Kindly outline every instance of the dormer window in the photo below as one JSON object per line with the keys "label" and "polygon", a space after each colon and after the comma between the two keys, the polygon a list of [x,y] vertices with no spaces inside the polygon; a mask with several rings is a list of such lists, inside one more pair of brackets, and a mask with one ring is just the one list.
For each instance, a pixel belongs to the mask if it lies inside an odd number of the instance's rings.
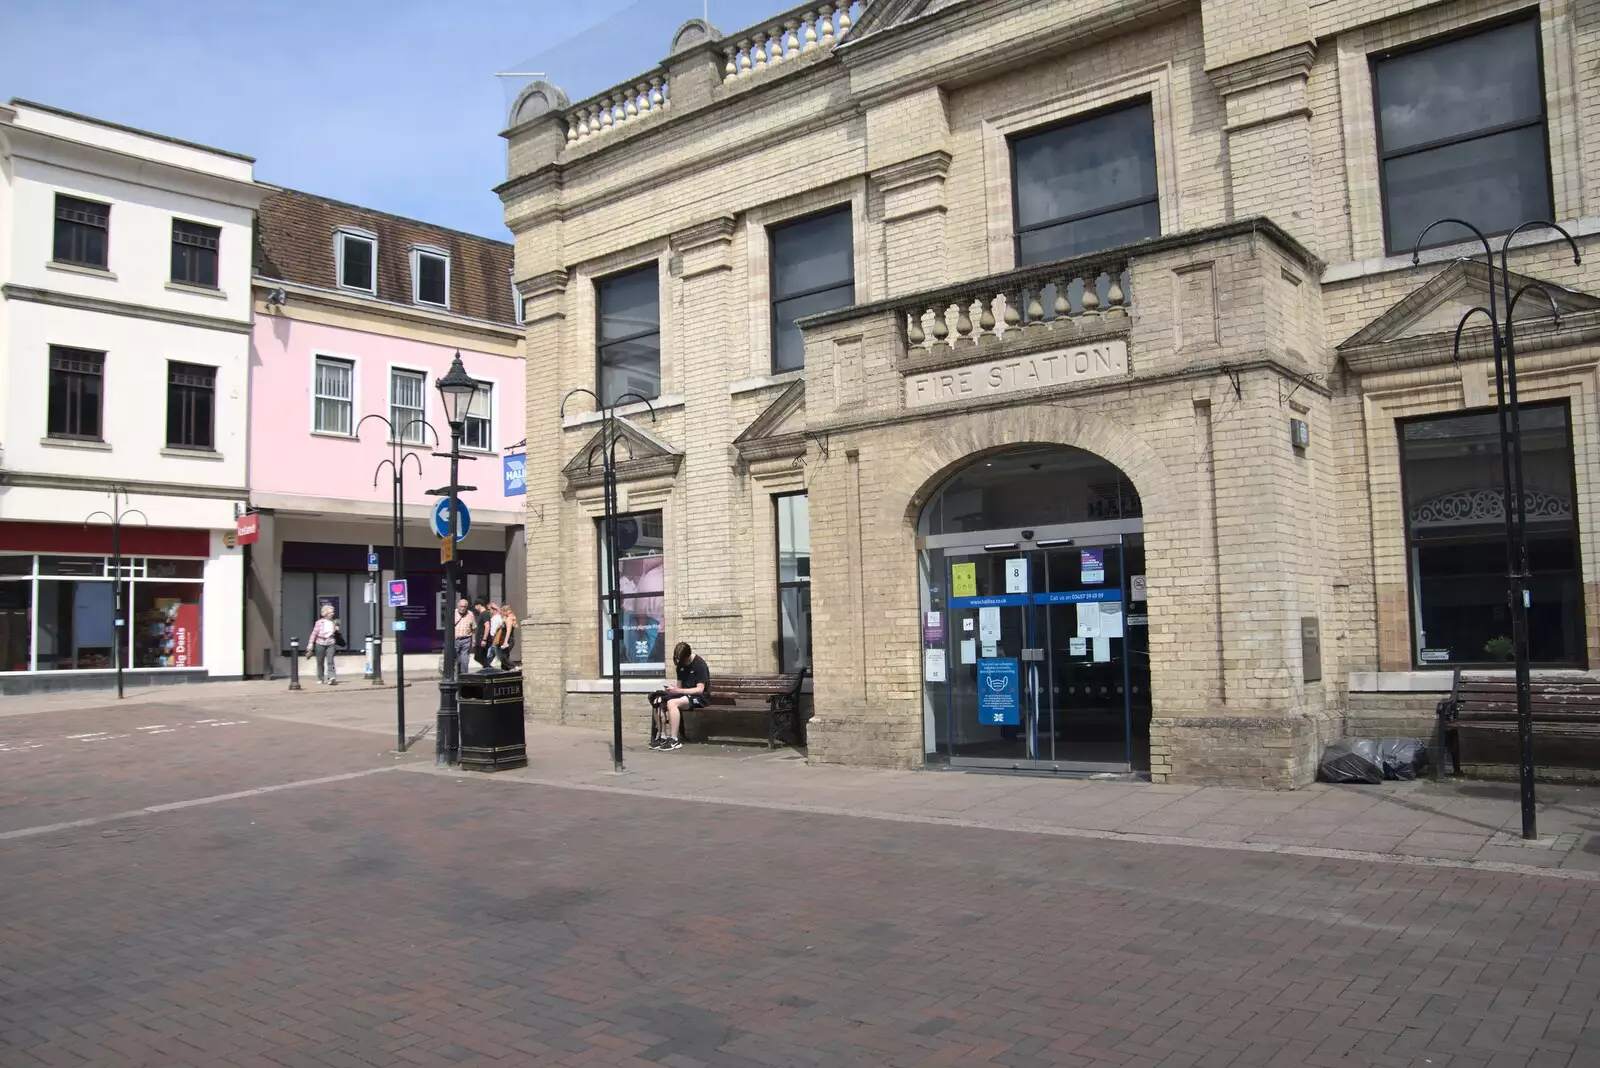
{"label": "dormer window", "polygon": [[336,269],[339,287],[376,295],[376,283],[375,274],[377,251],[377,239],[374,233],[353,229],[341,229],[336,233],[335,246]]}
{"label": "dormer window", "polygon": [[412,248],[411,257],[414,303],[431,305],[445,308],[449,308],[449,286],[450,260],[448,254],[440,249],[422,246]]}

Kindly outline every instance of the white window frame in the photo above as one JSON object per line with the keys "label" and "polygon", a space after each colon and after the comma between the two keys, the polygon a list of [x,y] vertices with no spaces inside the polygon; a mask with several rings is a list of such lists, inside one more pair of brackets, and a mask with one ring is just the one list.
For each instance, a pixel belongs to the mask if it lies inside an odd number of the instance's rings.
{"label": "white window frame", "polygon": [[[412,302],[421,306],[449,309],[451,293],[451,258],[448,252],[435,246],[415,245],[410,248],[410,255],[412,290]],[[420,293],[420,261],[423,256],[428,256],[443,260],[445,285],[444,300],[443,304],[422,300]]]}
{"label": "white window frame", "polygon": [[[311,363],[311,380],[308,392],[310,408],[308,415],[312,435],[347,439],[356,437],[356,413],[359,409],[359,365],[355,357],[329,352],[313,351]],[[350,408],[350,430],[346,432],[317,429],[317,407],[319,396],[317,389],[317,369],[321,360],[346,364],[350,368],[351,385],[349,402]],[[325,398],[333,401],[341,398]]]}
{"label": "white window frame", "polygon": [[525,325],[526,317],[525,301],[518,288],[515,281],[515,272],[514,268],[508,271],[511,281],[511,290],[514,318],[515,322],[519,325]]}
{"label": "white window frame", "polygon": [[[370,231],[352,227],[339,227],[335,232],[335,280],[337,288],[376,296],[377,287],[376,280],[379,247],[377,235]],[[343,266],[346,240],[359,240],[367,242],[371,248],[371,270],[369,287],[350,286],[345,283]]]}
{"label": "white window frame", "polygon": [[[422,382],[420,418],[426,423],[429,418],[429,395],[433,377],[426,368],[395,364],[389,364],[387,368],[386,401],[386,414],[392,423],[395,408],[394,389],[397,376],[401,374],[420,377]],[[389,439],[391,444],[398,440],[409,445],[427,444],[428,428],[424,425],[418,429],[419,438],[413,441],[401,438],[401,427],[395,426],[391,428]]]}
{"label": "white window frame", "polygon": [[495,454],[497,450],[496,432],[498,425],[499,384],[497,380],[485,378],[476,378],[478,385],[489,389],[489,421],[488,446],[484,448],[468,445],[465,440],[465,421],[463,425],[463,438],[462,451],[483,454]]}

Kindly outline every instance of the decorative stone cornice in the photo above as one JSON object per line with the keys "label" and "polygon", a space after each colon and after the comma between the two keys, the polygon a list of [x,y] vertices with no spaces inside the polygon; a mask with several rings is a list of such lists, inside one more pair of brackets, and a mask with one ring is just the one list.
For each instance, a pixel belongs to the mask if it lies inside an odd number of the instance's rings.
{"label": "decorative stone cornice", "polygon": [[1207,72],[1219,92],[1225,96],[1293,78],[1308,78],[1318,48],[1314,42],[1303,42],[1263,55],[1220,67]]}
{"label": "decorative stone cornice", "polygon": [[734,448],[746,463],[803,457],[807,451],[804,429],[782,429],[798,413],[804,413],[805,383],[803,379],[790,384],[733,442]]}
{"label": "decorative stone cornice", "polygon": [[[615,417],[615,427],[618,443],[616,470],[619,482],[636,482],[654,479],[674,479],[685,457],[682,451],[663,439],[645,430],[623,417]],[[581,490],[601,484],[604,477],[603,456],[603,429],[597,429],[564,467],[562,473],[569,490]]]}
{"label": "decorative stone cornice", "polygon": [[672,235],[670,241],[674,252],[686,253],[719,243],[726,245],[732,241],[736,228],[736,218],[730,214],[724,214],[688,227]]}
{"label": "decorative stone cornice", "polygon": [[542,273],[517,282],[518,292],[526,299],[535,299],[546,296],[564,294],[569,280],[569,272],[563,268]]}
{"label": "decorative stone cornice", "polygon": [[882,167],[870,173],[869,178],[880,192],[886,192],[929,181],[943,181],[947,178],[952,158],[950,153],[940,150]]}
{"label": "decorative stone cornice", "polygon": [[250,321],[224,318],[53,290],[13,284],[0,285],[0,295],[6,299],[51,305],[61,307],[230,333],[249,334],[253,328]]}

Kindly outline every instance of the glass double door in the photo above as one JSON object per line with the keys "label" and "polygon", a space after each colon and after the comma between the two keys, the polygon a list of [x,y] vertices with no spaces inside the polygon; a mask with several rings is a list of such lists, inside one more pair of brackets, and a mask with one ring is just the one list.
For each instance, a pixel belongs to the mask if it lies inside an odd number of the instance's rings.
{"label": "glass double door", "polygon": [[927,605],[924,618],[925,689],[931,730],[930,757],[961,765],[995,766],[1020,770],[1125,772],[1148,767],[1149,669],[1142,536],[1111,535],[1054,546],[972,546],[925,550]]}

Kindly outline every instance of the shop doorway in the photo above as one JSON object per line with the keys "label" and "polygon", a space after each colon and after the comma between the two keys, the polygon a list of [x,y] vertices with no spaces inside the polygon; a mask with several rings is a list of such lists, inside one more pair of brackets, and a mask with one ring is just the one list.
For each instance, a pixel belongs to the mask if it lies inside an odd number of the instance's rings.
{"label": "shop doorway", "polygon": [[1034,447],[990,457],[957,474],[931,499],[920,524],[925,747],[928,762],[1040,772],[1129,772],[1149,769],[1150,673],[1142,507],[1135,490],[1117,468],[1089,452],[1061,447]]}

